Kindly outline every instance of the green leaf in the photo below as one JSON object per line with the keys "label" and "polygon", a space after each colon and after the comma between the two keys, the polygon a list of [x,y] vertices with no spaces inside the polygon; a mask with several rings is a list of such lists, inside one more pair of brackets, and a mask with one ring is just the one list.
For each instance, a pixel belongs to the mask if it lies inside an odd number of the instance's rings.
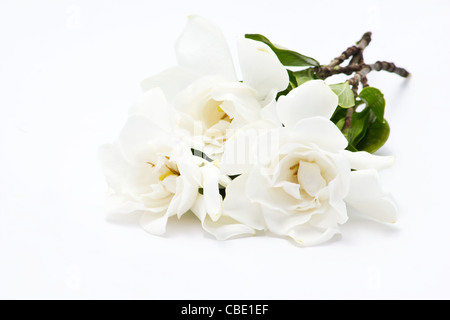
{"label": "green leaf", "polygon": [[343,83],[328,85],[337,96],[338,96],[339,100],[338,104],[343,108],[349,108],[355,106],[355,100],[353,92],[348,82]]}
{"label": "green leaf", "polygon": [[297,86],[299,86],[304,83],[311,80],[317,79],[317,77],[314,72],[314,68],[309,68],[302,70],[293,72],[293,74],[296,80]]}
{"label": "green leaf", "polygon": [[366,87],[360,92],[359,96],[373,112],[379,122],[384,122],[385,102],[384,96],[379,89],[372,87]]}
{"label": "green leaf", "polygon": [[358,144],[356,148],[361,151],[366,151],[370,153],[373,153],[382,147],[388,139],[390,134],[390,128],[388,123],[385,119],[383,122],[378,121],[374,121],[368,126],[366,134],[362,140]]}
{"label": "green leaf", "polygon": [[346,149],[347,150],[353,152],[358,152],[359,150],[354,147],[354,146],[349,143]]}
{"label": "green leaf", "polygon": [[343,128],[345,123],[345,117],[340,119],[334,124],[338,127],[338,129],[342,131]]}
{"label": "green leaf", "polygon": [[367,132],[370,122],[370,109],[366,107],[363,111],[359,112],[355,112],[353,113],[351,126],[346,134],[347,135],[347,139],[352,146],[357,146],[360,141],[364,138]]}
{"label": "green leaf", "polygon": [[269,46],[279,59],[281,63],[285,66],[299,66],[297,67],[306,66],[312,66],[316,67],[320,66],[318,61],[310,57],[305,56],[299,53],[289,50],[281,48],[275,45],[268,39],[262,35],[258,34],[246,34],[245,36],[246,38],[262,42]]}
{"label": "green leaf", "polygon": [[340,130],[343,128],[338,125],[338,123],[342,123],[342,127],[343,126],[343,121],[345,121],[345,118],[347,113],[347,109],[342,108],[338,106],[335,111],[330,120],[337,125]]}
{"label": "green leaf", "polygon": [[296,88],[298,86],[297,79],[295,75],[295,72],[292,71],[288,69],[287,70],[289,77],[289,84],[291,88]]}

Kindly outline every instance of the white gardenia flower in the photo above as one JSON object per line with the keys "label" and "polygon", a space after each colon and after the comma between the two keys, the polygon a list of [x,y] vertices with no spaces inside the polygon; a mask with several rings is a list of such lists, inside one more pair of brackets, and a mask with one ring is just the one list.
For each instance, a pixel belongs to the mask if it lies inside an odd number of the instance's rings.
{"label": "white gardenia flower", "polygon": [[241,78],[237,77],[232,57],[227,43],[220,29],[209,21],[199,16],[194,15],[189,17],[186,28],[176,43],[175,48],[178,62],[178,66],[169,69],[156,76],[144,80],[142,84],[144,91],[159,86],[165,93],[169,100],[182,115],[177,125],[188,130],[194,138],[194,147],[204,152],[212,158],[220,160],[224,143],[228,138],[229,132],[262,118],[261,112],[274,101],[277,92],[284,90],[288,86],[289,78],[286,69],[280,62],[273,51],[266,45],[260,42],[248,39],[240,39],[237,43],[240,67],[242,74]]}
{"label": "white gardenia flower", "polygon": [[231,217],[258,230],[269,230],[276,234],[289,236],[302,245],[314,245],[327,241],[339,232],[339,225],[347,221],[347,205],[354,207],[362,213],[384,222],[395,222],[397,210],[389,195],[381,189],[376,169],[388,166],[393,162],[392,157],[380,157],[371,155],[365,152],[346,152],[347,140],[335,125],[329,120],[337,104],[337,97],[323,81],[310,81],[292,91],[288,96],[280,98],[276,106],[276,114],[286,127],[263,130],[256,140],[252,152],[259,156],[251,158],[254,163],[233,163],[231,159],[240,159],[243,148],[239,141],[245,140],[246,136],[245,132],[239,133],[228,142],[224,157],[223,170],[229,174],[240,176],[232,181],[227,188],[224,204],[224,212]]}
{"label": "white gardenia flower", "polygon": [[191,209],[197,199],[199,188],[201,184],[201,173],[189,147],[180,137],[170,134],[173,130],[173,124],[172,113],[161,90],[153,89],[142,96],[132,108],[129,118],[116,143],[103,146],[100,150],[100,157],[111,193],[108,205],[110,213],[142,213],[141,224],[149,233],[161,235],[166,231],[167,220],[172,216],[176,215],[180,217]]}
{"label": "white gardenia flower", "polygon": [[[116,214],[141,213],[141,224],[145,230],[153,234],[160,235],[165,233],[168,219],[173,216],[179,217],[192,210],[199,217],[205,230],[221,239],[244,234],[254,234],[253,229],[226,217],[222,211],[222,198],[219,192],[219,185],[226,187],[229,182],[219,171],[215,165],[192,153],[189,136],[176,127],[177,112],[168,104],[161,89],[156,88],[150,90],[141,96],[131,109],[129,118],[119,137],[115,143],[105,145],[100,148],[100,158],[108,184],[111,190],[107,204],[109,213]],[[223,222],[226,218],[226,228]]]}

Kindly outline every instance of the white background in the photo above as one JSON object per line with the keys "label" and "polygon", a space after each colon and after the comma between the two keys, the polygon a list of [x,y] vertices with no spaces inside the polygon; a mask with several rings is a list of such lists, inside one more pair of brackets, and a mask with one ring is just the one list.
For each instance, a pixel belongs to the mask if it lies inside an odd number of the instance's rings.
{"label": "white background", "polygon": [[[450,136],[449,63],[450,2],[446,0],[410,1],[305,1],[301,0],[155,1],[82,1],[72,0],[8,1],[0,1],[0,298],[67,299],[444,299],[450,298],[450,233],[449,140]],[[134,219],[122,222],[106,220],[102,205],[107,189],[97,157],[97,146],[114,140],[124,124],[129,106],[139,93],[141,80],[175,64],[174,41],[183,30],[188,14],[200,14],[216,22],[223,30],[233,50],[235,40],[247,33],[261,33],[278,43],[327,63],[369,30],[373,31],[373,41],[366,52],[366,61],[389,60],[409,69],[413,75],[408,81],[388,73],[369,74],[370,83],[384,91],[387,102],[387,116],[392,128],[391,138],[380,153],[397,155],[395,167],[382,172],[383,185],[394,194],[400,208],[400,221],[394,225],[385,225],[353,216],[342,228],[343,236],[323,245],[304,249],[283,238],[263,236],[219,242],[206,235],[193,218],[171,221],[166,237],[151,236],[138,227]]]}

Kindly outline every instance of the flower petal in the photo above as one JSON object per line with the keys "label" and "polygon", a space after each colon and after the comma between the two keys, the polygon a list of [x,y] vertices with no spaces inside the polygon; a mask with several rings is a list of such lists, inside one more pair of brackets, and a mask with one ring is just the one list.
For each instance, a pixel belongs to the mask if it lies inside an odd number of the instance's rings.
{"label": "flower petal", "polygon": [[233,120],[233,124],[236,126],[242,126],[260,119],[261,107],[256,98],[256,93],[252,88],[237,82],[233,83],[229,82],[227,83],[222,83],[214,85],[211,89],[211,97],[216,101],[223,101],[221,107]]}
{"label": "flower petal", "polygon": [[150,141],[156,140],[167,135],[167,132],[145,116],[136,114],[129,117],[118,139],[118,144],[124,156],[130,161],[134,161],[138,154],[142,152],[142,149],[146,147]]}
{"label": "flower petal", "polygon": [[395,161],[395,156],[382,156],[374,155],[364,151],[358,152],[351,152],[344,149],[343,154],[347,159],[350,163],[351,168],[356,170],[373,169],[378,169],[378,170],[382,169],[387,168],[393,165]]}
{"label": "flower petal", "polygon": [[261,109],[261,119],[268,122],[272,124],[276,127],[282,127],[282,124],[278,117],[277,110],[277,105],[275,100],[274,100]]}
{"label": "flower petal", "polygon": [[249,85],[253,88],[258,91],[258,98],[263,99],[275,88],[277,92],[285,90],[289,83],[289,77],[286,69],[281,63],[273,51],[265,44],[261,42],[248,39],[240,39],[238,42],[238,51],[241,70],[242,72],[243,82]]}
{"label": "flower petal", "polygon": [[182,67],[178,66],[164,70],[160,73],[156,75],[143,80],[141,83],[142,90],[145,92],[157,87],[161,88],[168,100],[171,101],[175,98],[177,94],[193,82],[198,79],[199,76],[192,71]]}
{"label": "flower petal", "polygon": [[251,235],[255,235],[255,230],[248,226],[244,224],[239,223],[230,218],[223,216],[216,222],[212,221],[208,215],[203,223],[203,228],[208,232],[213,235],[219,240],[225,240],[236,237],[240,236]]}
{"label": "flower petal", "polygon": [[327,241],[331,239],[335,235],[341,233],[337,227],[323,228],[315,227],[309,224],[304,225],[300,225],[294,228],[289,232],[289,236],[295,240],[299,244],[303,246],[309,246],[318,245]]}
{"label": "flower petal", "polygon": [[314,197],[320,190],[326,187],[327,183],[321,174],[321,169],[317,164],[304,161],[300,161],[298,172],[298,181],[301,187],[305,189],[305,190],[309,195]]}
{"label": "flower petal", "polygon": [[[262,206],[263,215],[268,229],[275,234],[284,236],[289,234],[293,230],[298,227],[308,223],[312,216],[311,211],[307,211],[303,213],[298,212],[294,215],[286,215],[275,209],[267,206]],[[318,213],[321,210],[315,210],[314,213]]]}
{"label": "flower petal", "polygon": [[[261,133],[266,133],[273,128],[273,124],[269,122],[260,120],[262,121],[255,121],[235,131],[234,135],[230,136],[224,146],[224,153],[221,162],[220,167],[223,173],[230,175],[238,175],[244,173],[249,172],[254,165],[259,163],[261,152],[266,156],[272,156],[272,150],[267,150],[267,140],[262,139]],[[278,139],[278,136],[274,135],[274,139]],[[276,145],[274,142],[272,145]]]}
{"label": "flower petal", "polygon": [[136,202],[136,200],[124,195],[113,194],[108,196],[105,205],[105,210],[108,215],[125,214],[130,214],[138,212],[143,212],[147,209],[143,203]]}
{"label": "flower petal", "polygon": [[264,177],[256,167],[250,173],[248,177],[248,182],[246,186],[246,193],[252,201],[259,204],[263,207],[268,207],[278,212],[282,215],[291,215],[292,211],[287,208],[294,208],[298,205],[298,200],[286,193],[283,188],[273,188],[269,183],[269,177]]}
{"label": "flower petal", "polygon": [[336,168],[337,174],[334,180],[328,183],[329,195],[329,203],[331,207],[335,210],[339,217],[337,223],[341,224],[345,223],[348,219],[347,210],[346,204],[344,200],[348,193],[350,182],[350,173],[351,171],[347,161],[344,157],[336,156],[332,158]]}
{"label": "flower petal", "polygon": [[348,195],[345,199],[346,203],[357,209],[361,213],[383,222],[395,223],[397,218],[397,208],[389,194],[383,191],[381,187],[377,171],[373,170],[362,170],[351,172],[351,176],[350,189]]}
{"label": "flower petal", "polygon": [[286,127],[293,126],[300,120],[312,117],[321,116],[330,119],[334,112],[338,104],[338,97],[323,80],[311,80],[292,90],[287,96],[283,96],[279,98],[277,106],[277,111],[280,119]]}
{"label": "flower petal", "polygon": [[203,190],[205,207],[208,214],[213,221],[217,221],[220,217],[222,204],[222,198],[219,192],[219,185],[220,173],[219,169],[210,163],[207,163],[201,168],[203,180]]}
{"label": "flower petal", "polygon": [[245,235],[254,235],[255,233],[254,229],[244,224],[242,224],[229,217],[223,214],[220,219],[216,222],[213,221],[206,212],[204,200],[204,196],[199,196],[193,208],[192,207],[192,212],[198,217],[202,224],[203,229],[214,236],[219,240],[226,240],[230,238]]}
{"label": "flower petal", "polygon": [[130,110],[130,114],[142,115],[148,118],[156,125],[160,128],[168,132],[172,132],[174,124],[173,113],[176,112],[172,108],[167,102],[166,98],[163,91],[159,88],[154,88],[141,95],[131,108]]}
{"label": "flower petal", "polygon": [[232,181],[226,189],[226,196],[223,203],[223,210],[225,214],[233,219],[253,228],[259,230],[265,229],[265,225],[260,206],[258,204],[252,203],[246,194],[246,188],[248,180],[248,174],[243,174]]}
{"label": "flower petal", "polygon": [[177,41],[175,46],[178,62],[180,66],[187,68],[201,75],[221,75],[230,80],[236,80],[234,66],[227,42],[221,30],[215,25],[202,17],[195,15],[189,17],[187,25],[184,31]]}
{"label": "flower petal", "polygon": [[169,217],[176,214],[179,219],[187,212],[191,209],[195,202],[198,194],[198,185],[194,184],[186,178],[180,176],[177,180],[176,189],[175,195],[173,197],[167,210]]}
{"label": "flower petal", "polygon": [[143,213],[141,218],[140,221],[141,226],[148,232],[155,235],[161,235],[165,233],[166,231],[167,223],[169,216],[169,214],[165,211],[158,213],[153,213],[147,212]]}
{"label": "flower petal", "polygon": [[348,141],[342,133],[333,122],[322,117],[314,117],[312,118],[304,119],[297,123],[291,132],[290,139],[294,142],[301,142],[307,145],[315,144],[321,149],[332,152],[339,152],[344,150],[348,146]]}

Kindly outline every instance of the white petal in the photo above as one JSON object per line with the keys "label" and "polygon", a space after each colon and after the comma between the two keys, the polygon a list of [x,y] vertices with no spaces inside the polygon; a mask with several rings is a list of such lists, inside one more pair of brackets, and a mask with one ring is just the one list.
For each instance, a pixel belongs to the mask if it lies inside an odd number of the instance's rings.
{"label": "white petal", "polygon": [[[261,134],[270,131],[274,125],[269,122],[260,120],[251,123],[235,131],[233,135],[227,140],[224,146],[224,153],[221,162],[220,167],[223,173],[230,175],[238,175],[244,173],[249,172],[253,165],[260,163],[260,151],[266,156],[273,155],[272,148],[271,150],[267,150],[268,145],[276,147],[277,143],[267,144],[268,140],[261,139]],[[277,140],[278,136],[274,135],[272,139]]]}
{"label": "white petal", "polygon": [[275,234],[280,235],[288,235],[293,229],[308,223],[311,218],[312,214],[310,211],[304,212],[303,213],[299,212],[294,215],[286,215],[275,209],[274,208],[262,206],[263,215],[268,229]]}
{"label": "white petal", "polygon": [[177,214],[178,219],[191,209],[195,202],[198,194],[198,185],[192,183],[188,180],[181,177],[177,178],[176,192],[171,201],[168,209],[167,210],[169,216]]}
{"label": "white petal", "polygon": [[165,70],[158,74],[154,76],[144,79],[141,83],[141,87],[144,93],[145,92],[157,87],[162,90],[169,101],[172,101],[176,96],[180,92],[185,88],[198,79],[199,75],[198,75],[192,71],[182,67],[177,66]]}
{"label": "white petal", "polygon": [[298,172],[298,180],[301,187],[305,189],[305,190],[309,195],[314,197],[319,191],[324,188],[327,184],[325,180],[321,175],[321,169],[317,164],[304,161],[300,161]]}
{"label": "white petal", "polygon": [[256,95],[254,90],[240,83],[234,82],[236,83],[224,83],[213,86],[211,90],[211,97],[216,101],[223,101],[221,107],[233,120],[233,124],[241,126],[260,119],[261,107],[256,98]]}
{"label": "white petal", "polygon": [[254,235],[255,233],[254,229],[244,224],[242,224],[223,214],[220,219],[216,222],[212,221],[208,214],[207,215],[203,196],[199,196],[197,201],[191,211],[198,217],[202,224],[203,229],[214,236],[219,240],[225,240],[234,237],[246,235]]}
{"label": "white petal", "polygon": [[336,152],[342,151],[348,146],[348,141],[342,133],[333,122],[322,117],[314,117],[312,118],[304,119],[297,123],[291,132],[290,140],[296,142],[301,142],[307,145],[315,144],[320,148],[327,151]]}
{"label": "white petal", "polygon": [[265,121],[267,121],[271,123],[276,127],[282,127],[282,124],[278,117],[277,110],[277,106],[276,101],[273,101],[269,103],[261,110],[261,119]]}
{"label": "white petal", "polygon": [[322,214],[317,214],[311,217],[308,223],[312,226],[317,228],[326,229],[331,228],[338,229],[338,226],[347,222],[348,220],[348,216],[345,211],[344,215],[340,212],[331,206],[324,205],[327,207]]}
{"label": "white petal", "polygon": [[395,161],[395,156],[383,156],[373,155],[369,153],[364,151],[360,152],[351,152],[344,149],[343,153],[350,163],[351,168],[356,170],[373,169],[378,169],[378,170],[382,169],[387,168],[393,165]]}
{"label": "white petal", "polygon": [[176,188],[175,195],[168,210],[169,214],[171,215],[176,213],[179,218],[191,209],[197,198],[201,180],[201,173],[199,168],[195,162],[189,147],[183,143],[179,142],[173,145],[174,151],[171,156],[171,157],[177,164],[178,169],[180,173],[180,176],[176,178]]}
{"label": "white petal", "polygon": [[189,17],[187,25],[184,31],[176,43],[176,53],[179,65],[189,69],[201,75],[221,75],[232,81],[236,79],[232,57],[230,53],[228,45],[224,36],[220,29],[214,24],[200,16],[194,15]]}
{"label": "white petal", "polygon": [[297,243],[303,246],[309,246],[318,245],[327,241],[331,239],[335,235],[341,233],[337,227],[323,228],[318,228],[307,224],[305,225],[301,225],[296,227],[289,232],[289,236],[293,238]]}
{"label": "white petal", "polygon": [[223,210],[225,214],[238,221],[257,230],[261,230],[265,229],[265,225],[260,206],[257,204],[252,203],[246,194],[246,187],[248,180],[248,174],[244,174],[234,179],[229,185],[226,190],[226,196],[223,203]]}
{"label": "white petal", "polygon": [[255,235],[255,230],[248,226],[244,224],[239,223],[227,217],[223,216],[216,222],[212,221],[208,215],[203,224],[203,228],[208,232],[213,235],[219,240],[226,240],[234,237],[250,235]]}
{"label": "white petal", "polygon": [[137,212],[142,212],[146,210],[145,204],[137,202],[133,199],[124,195],[118,195],[114,194],[108,196],[105,205],[105,209],[106,213],[110,215],[121,214],[129,214]]}
{"label": "white petal", "polygon": [[172,108],[167,102],[166,98],[163,91],[159,88],[154,88],[141,95],[131,108],[130,110],[130,114],[142,115],[146,117],[152,121],[156,125],[160,128],[170,133],[173,129],[174,123],[174,118],[173,113],[176,112]]}
{"label": "white petal", "polygon": [[253,169],[248,176],[248,182],[246,186],[246,193],[253,203],[254,201],[263,207],[267,207],[286,215],[292,214],[292,210],[287,208],[294,208],[299,204],[298,200],[286,193],[283,188],[275,188],[270,185],[269,178],[262,175],[258,169]]}
{"label": "white petal", "polygon": [[298,200],[302,200],[302,197],[300,191],[300,186],[299,184],[286,181],[282,182],[281,181],[280,185],[287,194],[288,194],[292,197]]}
{"label": "white petal", "polygon": [[337,175],[332,181],[328,183],[329,197],[329,203],[336,211],[340,218],[336,222],[342,224],[347,221],[348,217],[346,204],[344,200],[348,193],[350,182],[350,173],[351,171],[347,161],[342,157],[336,155],[333,159],[336,169]]}
{"label": "white petal", "polygon": [[277,92],[285,90],[289,83],[289,77],[286,69],[281,63],[273,51],[265,44],[261,42],[248,39],[240,39],[238,42],[238,51],[241,70],[244,83],[249,85],[258,91],[258,98],[263,99],[275,88]]}
{"label": "white petal", "polygon": [[350,189],[345,201],[361,213],[383,222],[393,223],[396,222],[397,216],[397,208],[389,194],[383,191],[381,187],[377,171],[373,170],[362,170],[351,172],[351,176]]}
{"label": "white petal", "polygon": [[155,235],[161,235],[165,233],[166,229],[167,223],[169,216],[166,212],[163,212],[159,213],[143,213],[142,218],[141,216],[140,222],[141,226],[148,232]]}
{"label": "white petal", "polygon": [[251,150],[249,146],[251,141],[256,141],[256,136],[247,135],[238,135],[232,137],[225,143],[223,156],[222,161],[220,166],[223,173],[230,175],[236,175],[244,173],[249,171],[252,167],[256,160],[252,155]]}
{"label": "white petal", "polygon": [[183,178],[189,180],[193,184],[201,185],[201,172],[198,166],[200,164],[196,162],[198,157],[194,157],[190,148],[187,144],[181,142],[177,145],[176,152],[173,157],[176,159],[177,165]]}
{"label": "white petal", "polygon": [[176,109],[184,113],[188,114],[194,118],[194,120],[199,120],[199,104],[205,104],[211,97],[211,88],[215,85],[224,81],[222,77],[212,76],[210,77],[202,77],[197,80],[188,86],[177,95],[173,102]]}
{"label": "white petal", "polygon": [[206,163],[204,167],[201,168],[203,180],[203,187],[205,206],[207,212],[213,221],[217,221],[220,217],[221,210],[222,204],[222,197],[219,192],[219,185],[220,173],[219,169],[210,163]]}
{"label": "white petal", "polygon": [[193,181],[188,180],[183,177],[182,179],[183,183],[181,190],[182,195],[178,211],[178,217],[179,219],[182,215],[190,210],[194,204],[199,194],[198,191],[198,184],[197,184]]}
{"label": "white petal", "polygon": [[287,96],[280,97],[278,101],[277,108],[278,116],[285,126],[293,126],[300,120],[312,117],[321,116],[330,119],[334,112],[338,104],[338,97],[323,80],[313,80],[305,83],[291,91]]}
{"label": "white petal", "polygon": [[145,116],[139,115],[131,115],[128,119],[118,139],[118,143],[121,150],[124,155],[128,160],[133,161],[139,153],[141,153],[143,148],[147,146],[149,142],[156,140],[167,135],[166,131],[165,131]]}
{"label": "white petal", "polygon": [[204,199],[204,197],[203,195],[199,195],[196,200],[196,201],[191,209],[191,210],[203,224],[203,222],[205,219],[207,215]]}

